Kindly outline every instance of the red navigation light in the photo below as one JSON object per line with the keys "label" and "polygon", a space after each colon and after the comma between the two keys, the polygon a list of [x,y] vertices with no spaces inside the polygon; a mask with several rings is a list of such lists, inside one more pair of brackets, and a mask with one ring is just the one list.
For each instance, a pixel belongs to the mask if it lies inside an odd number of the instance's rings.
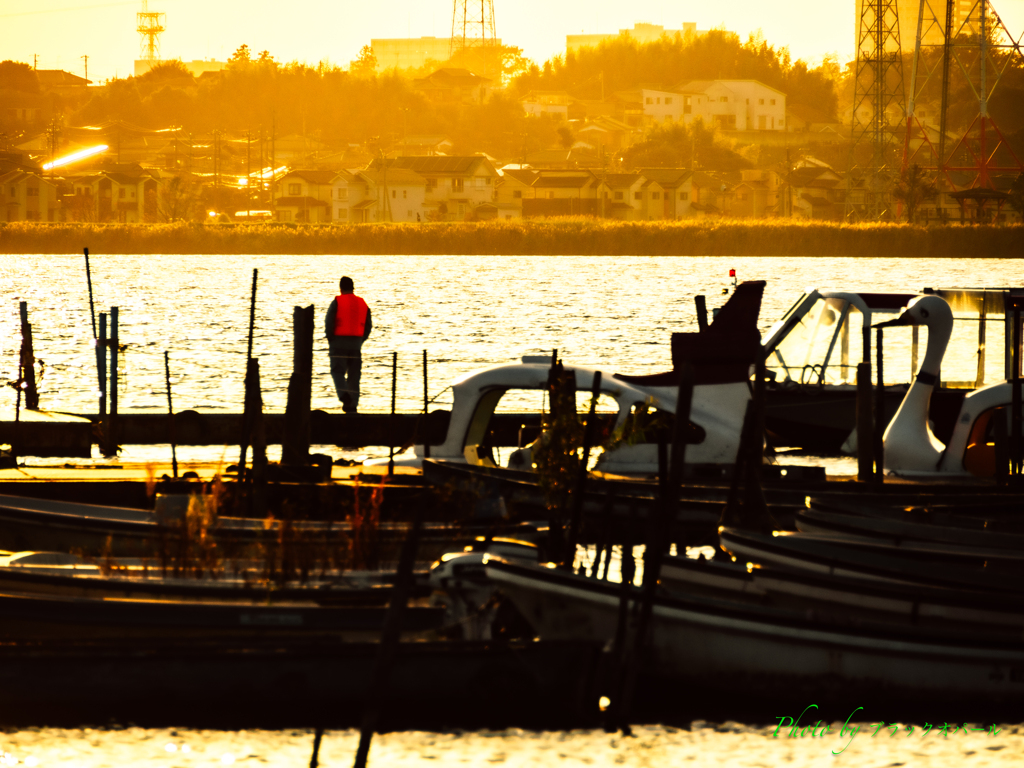
{"label": "red navigation light", "polygon": [[736,276],[736,270],[734,269],[730,269],[729,272],[729,277],[731,278],[735,278]]}

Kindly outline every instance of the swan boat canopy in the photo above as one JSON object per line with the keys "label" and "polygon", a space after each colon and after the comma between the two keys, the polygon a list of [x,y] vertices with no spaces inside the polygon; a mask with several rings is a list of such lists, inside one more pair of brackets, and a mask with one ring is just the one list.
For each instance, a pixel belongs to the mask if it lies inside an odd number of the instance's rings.
{"label": "swan boat canopy", "polygon": [[[808,289],[791,308],[764,336],[763,342],[769,379],[765,418],[768,442],[775,447],[799,447],[811,450],[855,452],[855,396],[857,363],[875,361],[871,329],[875,324],[890,319],[919,295],[939,296],[949,304],[955,318],[949,344],[952,355],[934,389],[928,412],[935,434],[944,444],[951,438],[965,395],[988,381],[1010,379],[1009,314],[1004,310],[1014,288],[925,288],[919,293],[877,293]],[[920,349],[917,325],[913,325],[907,339],[888,339],[886,413],[889,418],[896,412],[918,366]],[[896,351],[903,355],[894,361]]]}
{"label": "swan boat canopy", "polygon": [[[973,476],[993,477],[996,473],[998,423],[1001,419],[1006,427],[1004,435],[1010,434],[1012,428],[1007,422],[1011,413],[1012,385],[1006,381],[996,382],[969,392],[964,398],[950,438],[945,443],[935,436],[928,421],[929,402],[935,390],[954,325],[953,309],[941,297],[932,295],[914,298],[899,317],[875,327],[909,325],[928,328],[928,336],[925,354],[917,374],[905,395],[883,438],[885,467],[891,473],[907,476]],[[1006,337],[1012,339],[1012,331]]]}

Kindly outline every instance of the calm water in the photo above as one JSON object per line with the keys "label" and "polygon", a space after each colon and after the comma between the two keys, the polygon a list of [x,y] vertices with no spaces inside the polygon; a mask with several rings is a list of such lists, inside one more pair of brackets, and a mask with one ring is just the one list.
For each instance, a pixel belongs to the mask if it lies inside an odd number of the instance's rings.
{"label": "calm water", "polygon": [[[996,736],[985,732],[942,736],[936,729],[923,736],[918,726],[912,734],[903,729],[893,737],[887,728],[872,736],[877,723],[863,722],[855,737],[837,735],[844,722],[839,720],[825,737],[786,738],[784,729],[773,739],[774,727],[749,727],[737,723],[711,724],[696,720],[688,730],[657,726],[637,728],[631,738],[591,731],[535,733],[512,729],[498,732],[441,733],[403,732],[375,736],[369,758],[369,766],[470,766],[495,765],[531,767],[625,766],[629,768],[666,768],[673,766],[752,768],[839,766],[846,768],[875,768],[883,766],[946,768],[1018,765],[1024,750],[1024,727],[1004,726]],[[27,730],[4,735],[4,765],[110,768],[192,768],[236,765],[275,768],[302,768],[309,764],[313,738],[311,730],[222,732],[128,728],[124,730]],[[326,732],[318,757],[325,768],[351,767],[359,737],[355,731]]]}
{"label": "calm water", "polygon": [[[260,358],[267,409],[283,411],[291,362],[291,308],[314,303],[318,318],[313,407],[336,410],[321,324],[341,274],[349,274],[374,313],[374,332],[364,349],[363,411],[386,411],[390,405],[391,351],[399,352],[399,410],[422,408],[422,350],[429,352],[430,396],[445,404],[445,387],[454,378],[469,371],[555,348],[569,361],[629,373],[650,373],[670,367],[670,333],[697,330],[692,295],[706,293],[710,307],[720,305],[730,267],[743,279],[768,280],[760,326],[766,331],[808,287],[907,292],[925,287],[1024,285],[1024,262],[1004,260],[938,260],[887,258],[472,257],[142,256],[94,256],[92,262],[97,311],[119,305],[122,343],[129,344],[121,411],[165,409],[163,351],[170,351],[175,407],[240,412],[252,268],[260,270],[254,354]],[[794,766],[961,766],[1017,765],[1024,750],[1024,727],[1006,725],[1000,734],[869,735],[868,724],[840,757],[833,756],[847,741],[837,738],[772,739],[772,728],[697,723],[688,730],[649,726],[628,739],[597,732],[531,733],[518,731],[448,734],[402,733],[377,737],[371,755],[371,765],[499,764],[541,766],[665,765]],[[43,407],[74,412],[96,412],[95,367],[83,257],[25,255],[0,257],[0,377],[16,377],[19,299],[29,303],[37,354],[48,365],[40,393]],[[308,765],[313,735],[306,731],[208,732],[130,729],[111,731],[31,729],[3,734],[2,763],[44,766],[119,766]],[[358,736],[351,731],[327,733],[320,757],[324,766],[351,765]],[[129,448],[136,458],[160,456],[160,448]],[[0,407],[13,408],[12,390],[4,387]],[[906,355],[906,339],[897,336],[891,350]],[[966,346],[960,366],[969,373],[973,364]],[[947,355],[944,375],[958,364]]]}
{"label": "calm water", "polygon": [[[556,348],[566,360],[626,373],[650,373],[670,368],[670,333],[697,329],[693,295],[706,293],[710,307],[722,304],[730,267],[743,279],[768,281],[760,323],[766,331],[808,287],[904,292],[930,286],[1024,285],[1024,262],[1005,260],[943,260],[878,258],[495,257],[491,256],[92,256],[96,311],[119,306],[121,344],[127,344],[120,411],[165,410],[163,352],[170,351],[174,407],[241,412],[252,269],[259,268],[254,354],[260,358],[266,409],[283,411],[292,358],[292,308],[312,304],[317,308],[313,408],[338,409],[329,374],[322,318],[343,274],[349,274],[373,311],[374,331],[364,348],[363,411],[384,411],[390,407],[391,352],[398,352],[398,410],[417,411],[423,403],[422,353],[429,355],[429,396],[444,407],[448,383],[466,372]],[[42,407],[80,413],[96,413],[95,362],[84,261],[82,256],[0,256],[0,377],[16,378],[19,299],[28,302],[37,356],[47,364],[40,392]],[[894,329],[887,334],[887,374],[907,379],[909,329]],[[944,378],[972,378],[976,345],[969,333],[963,350],[947,353]],[[146,458],[160,449],[129,448],[129,458]],[[4,387],[0,407],[13,408],[13,391]]]}

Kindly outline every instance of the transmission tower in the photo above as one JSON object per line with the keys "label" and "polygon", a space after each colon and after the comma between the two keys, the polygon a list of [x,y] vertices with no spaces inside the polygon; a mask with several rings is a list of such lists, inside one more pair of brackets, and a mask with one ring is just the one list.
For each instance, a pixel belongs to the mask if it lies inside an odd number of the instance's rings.
{"label": "transmission tower", "polygon": [[494,16],[493,0],[453,0],[453,11],[452,31],[449,52],[449,58],[468,48],[497,46]]}
{"label": "transmission tower", "polygon": [[159,61],[159,36],[165,29],[166,14],[157,12],[149,12],[148,7],[148,0],[142,0],[142,10],[137,15],[137,30],[141,37],[141,52],[143,60],[152,61]]}
{"label": "transmission tower", "polygon": [[[855,75],[851,140],[851,158],[856,158],[861,147],[870,146],[870,160],[859,168],[865,183],[864,213],[870,218],[878,218],[888,207],[886,202],[898,159],[896,129],[902,126],[905,116],[905,97],[897,0],[859,0],[858,45]],[[852,160],[847,187],[847,215],[853,212],[853,197],[850,193],[855,167]]]}
{"label": "transmission tower", "polygon": [[[1020,36],[1014,39],[988,0],[974,0],[969,9],[959,0],[921,0],[917,31],[917,48],[914,59],[911,97],[908,108],[903,168],[913,163],[933,170],[944,190],[994,188],[993,175],[1023,172],[1024,168],[988,112],[988,104],[1006,69],[1024,64]],[[951,92],[958,96],[958,107],[965,95],[971,100],[973,120],[961,135],[951,132],[948,110]],[[930,132],[916,113],[923,100],[938,89],[940,94],[939,125]]]}

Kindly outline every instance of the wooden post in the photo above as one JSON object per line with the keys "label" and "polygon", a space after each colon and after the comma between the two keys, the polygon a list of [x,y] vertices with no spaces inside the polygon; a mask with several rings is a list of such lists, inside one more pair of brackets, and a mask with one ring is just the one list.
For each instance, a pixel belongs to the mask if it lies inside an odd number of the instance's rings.
{"label": "wooden post", "polygon": [[394,424],[396,411],[397,367],[397,352],[393,352],[392,369],[391,415],[389,426],[389,452],[388,475],[394,475],[394,458],[395,440],[394,436],[395,430]]}
{"label": "wooden post", "polygon": [[89,303],[94,341],[97,337],[96,318],[94,306],[93,291],[91,276],[91,272],[89,260],[89,249],[84,247],[84,251],[89,297]]}
{"label": "wooden post", "polygon": [[429,459],[431,451],[430,434],[429,405],[428,374],[428,361],[427,350],[423,349],[423,379],[424,413],[425,434],[424,443],[424,458]]}
{"label": "wooden post", "polygon": [[313,365],[314,308],[312,304],[306,308],[295,307],[293,311],[293,371],[289,381],[282,447],[282,464],[303,466],[309,463],[311,396]]}
{"label": "wooden post", "polygon": [[245,477],[246,471],[247,454],[249,446],[249,437],[251,429],[250,422],[252,415],[249,408],[250,396],[250,384],[248,380],[251,369],[255,316],[256,296],[258,280],[258,269],[253,269],[247,349],[246,368],[244,387],[245,406],[243,410],[243,425],[237,477],[238,481],[242,481]]}
{"label": "wooden post", "polygon": [[862,482],[868,482],[873,474],[873,455],[872,450],[874,439],[874,435],[871,398],[872,386],[871,364],[867,362],[857,364],[857,403],[856,420],[857,440],[858,480]]}
{"label": "wooden post", "polygon": [[707,330],[708,326],[707,318],[706,299],[704,295],[696,295],[695,298],[698,326],[699,331],[703,332]]}
{"label": "wooden post", "polygon": [[1011,481],[1016,487],[1021,471],[1021,440],[1022,436],[1021,419],[1022,403],[1021,380],[1021,312],[1019,304],[1014,300],[1012,311],[1013,315],[1012,342],[1011,417],[1010,444],[1010,465]]}
{"label": "wooden post", "polygon": [[247,351],[247,360],[252,357],[255,316],[256,300],[258,276],[258,269],[254,268],[253,273],[251,293],[249,325]]}
{"label": "wooden post", "polygon": [[975,384],[975,388],[981,388],[984,384],[985,376],[986,354],[986,323],[987,319],[985,302],[982,298],[982,305],[979,314],[978,349],[978,358]]}
{"label": "wooden post", "polygon": [[694,371],[691,363],[685,361],[681,367],[675,416],[672,433],[671,453],[668,459],[667,471],[662,473],[659,502],[649,522],[649,528],[644,557],[644,571],[640,599],[640,608],[636,628],[626,660],[626,668],[618,704],[613,703],[617,724],[627,734],[629,730],[628,720],[634,694],[636,678],[643,663],[651,630],[654,603],[664,557],[669,545],[672,526],[678,514],[679,494],[683,479],[686,447],[694,383]]}
{"label": "wooden post", "polygon": [[25,407],[29,410],[39,410],[39,398],[35,373],[35,365],[33,344],[32,327],[28,320],[27,302],[21,301],[19,305],[22,338],[21,353],[21,360],[22,370],[19,376],[20,382],[20,387],[24,389],[25,399]]}
{"label": "wooden post", "polygon": [[110,313],[109,366],[109,409],[107,421],[107,428],[104,433],[105,445],[102,450],[103,455],[108,457],[116,455],[117,451],[118,376],[119,372],[119,352],[118,348],[119,340],[119,307],[112,307]]}
{"label": "wooden post", "polygon": [[601,371],[597,371],[594,375],[591,390],[591,401],[584,433],[582,460],[579,467],[576,484],[572,498],[572,505],[569,532],[564,560],[570,569],[575,559],[575,552],[581,528],[584,496],[588,472],[587,467],[593,443],[596,418],[596,407],[600,392],[602,377]]}
{"label": "wooden post", "polygon": [[246,437],[252,448],[252,466],[248,476],[250,488],[250,507],[252,515],[257,518],[265,517],[267,513],[266,480],[267,463],[265,427],[263,417],[259,359],[250,358],[247,373],[246,412],[249,416],[247,420],[250,432]]}
{"label": "wooden post", "polygon": [[372,738],[383,707],[383,703],[399,647],[402,621],[413,583],[413,569],[423,517],[423,507],[419,506],[401,552],[398,569],[383,627],[378,652],[373,671],[369,693],[369,702],[362,721],[360,739],[354,764],[355,768],[365,768]]}
{"label": "wooden post", "polygon": [[99,312],[99,337],[96,341],[96,370],[99,374],[99,422],[106,431],[106,312]]}
{"label": "wooden post", "polygon": [[888,422],[885,411],[885,397],[883,355],[883,330],[879,327],[876,331],[876,370],[877,384],[876,389],[873,438],[874,445],[875,483],[884,483],[884,433]]}
{"label": "wooden post", "polygon": [[[626,721],[622,715],[621,698],[625,688],[626,666],[628,662],[627,650],[629,608],[634,590],[635,564],[632,553],[634,537],[635,511],[631,506],[628,515],[627,525],[622,538],[620,564],[621,577],[615,635],[609,648],[606,666],[608,673],[606,687],[611,704],[606,711],[604,727],[610,733]],[[623,725],[625,731],[629,725]]]}
{"label": "wooden post", "polygon": [[164,354],[165,366],[165,379],[169,421],[169,434],[172,456],[172,468],[173,478],[178,479],[178,468],[176,456],[176,432],[170,380],[169,363],[169,354],[166,350]]}

